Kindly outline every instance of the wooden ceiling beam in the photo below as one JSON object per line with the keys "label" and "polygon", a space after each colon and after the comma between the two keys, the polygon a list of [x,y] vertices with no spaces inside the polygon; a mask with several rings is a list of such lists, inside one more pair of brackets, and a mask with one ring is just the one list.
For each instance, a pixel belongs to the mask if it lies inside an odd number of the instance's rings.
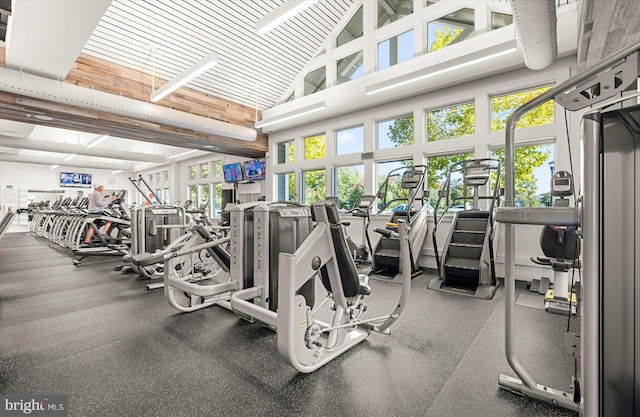
{"label": "wooden ceiling beam", "polygon": [[[230,138],[117,115],[4,92],[0,92],[0,119],[12,120],[31,124],[48,126],[181,147],[206,150],[214,152],[253,158],[263,156],[267,150],[267,136],[259,133],[256,141],[250,142]],[[64,82],[138,100],[148,102],[152,89],[152,79],[151,75],[87,55],[81,54]],[[175,92],[154,104],[176,110],[226,122],[253,128],[256,118],[255,109],[182,87]],[[5,66],[5,49],[0,47],[0,66]],[[53,118],[51,121],[35,119],[33,115],[44,114]],[[160,87],[164,81],[156,78],[156,88]],[[259,110],[257,117],[261,117]]]}
{"label": "wooden ceiling beam", "polygon": [[[243,141],[195,131],[117,115],[18,95],[4,92],[0,92],[0,118],[15,121],[106,135],[174,146],[204,150],[253,158],[264,156],[267,149],[267,135],[261,135],[253,142]],[[34,117],[40,114],[48,116],[53,120],[41,120]],[[204,148],[210,145],[214,148]]]}

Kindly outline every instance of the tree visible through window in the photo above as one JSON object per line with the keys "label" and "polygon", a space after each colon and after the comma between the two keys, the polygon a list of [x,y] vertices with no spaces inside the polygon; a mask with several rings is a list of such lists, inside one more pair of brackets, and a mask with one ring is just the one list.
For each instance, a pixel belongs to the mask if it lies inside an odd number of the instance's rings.
{"label": "tree visible through window", "polygon": [[326,170],[319,170],[305,171],[302,173],[303,179],[303,204],[310,205],[318,201],[324,201],[326,198]]}
{"label": "tree visible through window", "polygon": [[[551,86],[545,86],[537,88],[531,89],[500,96],[491,97],[491,130],[492,132],[505,130],[507,121],[509,117],[516,108],[538,96],[553,87]],[[516,128],[521,128],[545,125],[555,123],[555,105],[553,100],[551,100],[526,113],[517,123]]]}
{"label": "tree visible through window", "polygon": [[[449,171],[450,166],[457,162],[474,159],[474,153],[466,153],[428,157],[427,160],[427,188],[429,191],[429,204],[435,208],[438,200],[438,192],[444,187]],[[453,177],[451,181],[451,191],[450,198],[469,196],[472,194],[470,189],[465,190],[463,184],[461,175]],[[441,205],[437,210],[443,210],[444,206]],[[465,205],[462,201],[460,204]]]}
{"label": "tree visible through window", "polygon": [[384,149],[394,147],[410,145],[414,143],[413,119],[413,115],[408,115],[406,116],[378,122],[378,149]]}
{"label": "tree visible through window", "polygon": [[[555,144],[541,144],[543,145],[525,146],[520,146],[515,148],[515,206],[527,207],[550,206],[550,189],[551,167],[549,163],[555,160]],[[505,152],[504,149],[498,149],[491,152],[491,157],[501,160],[501,187],[504,187]]]}
{"label": "tree visible through window", "polygon": [[289,173],[278,174],[276,177],[277,189],[277,201],[296,201],[297,194],[296,191],[296,187],[295,174],[291,172]]}
{"label": "tree visible through window", "polygon": [[[377,191],[386,193],[386,203],[389,205],[383,210],[388,211],[407,203],[405,202],[408,197],[408,190],[401,188],[401,182],[403,170],[397,171],[388,183],[386,190],[381,190],[381,188],[384,184],[387,177],[393,170],[400,168],[413,167],[413,160],[403,160],[401,161],[393,161],[377,163]],[[382,210],[384,202],[382,197],[377,198],[378,210]],[[389,204],[393,200],[399,200],[390,204]]]}
{"label": "tree visible through window", "polygon": [[338,167],[334,168],[334,193],[338,198],[340,209],[348,210],[354,207],[357,203],[359,199],[364,193],[364,166],[360,164],[361,165],[357,165]]}
{"label": "tree visible through window", "polygon": [[427,112],[427,137],[428,141],[435,141],[452,138],[474,135],[475,111],[474,101]]}
{"label": "tree visible through window", "polygon": [[433,52],[472,37],[475,35],[475,23],[474,10],[469,8],[464,8],[433,21],[430,21],[427,25],[427,38],[428,52]]}
{"label": "tree visible through window", "polygon": [[306,160],[321,159],[326,157],[326,135],[324,134],[320,134],[304,138],[304,159]]}

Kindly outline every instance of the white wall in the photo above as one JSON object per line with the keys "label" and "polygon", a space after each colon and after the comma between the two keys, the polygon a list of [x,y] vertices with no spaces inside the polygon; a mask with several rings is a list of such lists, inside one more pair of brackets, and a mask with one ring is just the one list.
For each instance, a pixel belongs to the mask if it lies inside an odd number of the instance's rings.
{"label": "white wall", "polygon": [[[75,172],[92,174],[93,184],[103,184],[106,190],[127,190],[128,202],[132,202],[132,193],[134,189],[128,180],[127,173],[111,174],[112,170],[106,170],[87,168],[78,168],[71,165],[67,166],[60,166],[54,170],[50,170],[50,165],[46,165],[6,162],[1,162],[0,167],[0,188],[2,192],[0,199],[0,214],[4,215],[10,206],[13,211],[26,206],[28,198],[32,197],[37,201],[46,199],[53,200],[57,197],[76,196],[81,191],[85,196],[92,192],[92,188],[74,188],[60,187],[60,172]],[[7,232],[25,231],[24,223],[25,214],[16,219]],[[12,197],[16,192],[19,196],[17,200]]]}

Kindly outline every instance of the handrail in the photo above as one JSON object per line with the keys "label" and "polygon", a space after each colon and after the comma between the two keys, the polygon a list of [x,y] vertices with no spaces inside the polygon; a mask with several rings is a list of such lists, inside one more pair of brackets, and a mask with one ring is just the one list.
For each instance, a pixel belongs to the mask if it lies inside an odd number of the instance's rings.
{"label": "handrail", "polygon": [[[625,48],[594,66],[554,87],[520,106],[513,112],[506,123],[505,136],[505,207],[515,207],[515,130],[517,122],[529,111],[541,105],[551,99],[570,90],[601,72],[622,61],[640,49],[640,42],[633,45]],[[505,228],[505,351],[508,362],[522,383],[530,390],[536,391],[537,384],[526,371],[515,355],[515,228],[513,224],[506,223]]]}
{"label": "handrail", "polygon": [[[441,261],[437,243],[437,239],[436,235],[439,226],[450,207],[456,202],[462,200],[470,200],[474,197],[456,197],[450,200],[451,176],[452,172],[464,172],[464,170],[469,163],[481,163],[485,161],[493,162],[497,162],[497,166],[489,166],[490,171],[496,170],[496,176],[495,185],[493,189],[492,195],[480,196],[480,199],[490,199],[489,215],[490,233],[490,256],[493,261],[492,237],[494,230],[493,223],[495,202],[498,198],[498,193],[500,181],[501,164],[499,160],[494,158],[478,158],[478,159],[459,161],[450,165],[445,183],[441,190],[446,190],[446,207],[438,218],[438,211],[443,195],[439,195],[438,200],[434,209],[434,227],[432,233],[432,239],[434,248],[436,264],[438,271],[440,271]],[[493,265],[492,272],[493,280],[495,280],[495,273]]]}

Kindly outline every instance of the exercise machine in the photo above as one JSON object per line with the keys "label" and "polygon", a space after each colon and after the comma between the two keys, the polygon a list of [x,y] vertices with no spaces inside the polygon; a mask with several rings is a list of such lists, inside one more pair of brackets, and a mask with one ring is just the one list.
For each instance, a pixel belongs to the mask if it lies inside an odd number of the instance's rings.
{"label": "exercise machine", "polygon": [[[408,300],[411,281],[411,270],[407,236],[404,221],[399,219],[399,236],[403,275],[403,285],[399,302],[390,314],[368,319],[362,318],[366,308],[365,298],[371,294],[367,275],[359,274],[349,251],[343,227],[340,222],[337,206],[331,203],[315,202],[311,208],[302,206],[280,207],[267,204],[257,207],[252,219],[255,250],[248,253],[236,246],[241,241],[235,237],[244,236],[248,222],[237,223],[250,212],[240,205],[233,208],[231,214],[231,257],[232,273],[236,264],[242,273],[242,266],[247,265],[246,258],[253,258],[255,268],[252,287],[233,293],[231,300],[232,309],[241,317],[258,321],[277,332],[278,350],[285,361],[300,372],[309,373],[319,368],[362,341],[373,331],[389,335],[389,327],[398,319]],[[265,242],[291,245],[294,236],[307,233],[306,227],[311,218],[311,209],[317,224],[303,241],[295,241],[293,251],[280,249],[273,252],[263,246]],[[321,303],[315,303],[313,286],[319,279],[326,291],[326,297]],[[321,320],[321,314],[329,314],[329,321]],[[273,302],[274,289],[277,291],[277,302]],[[275,281],[278,289],[272,288]]]}
{"label": "exercise machine", "polygon": [[0,222],[0,239],[1,239],[16,215],[16,213],[11,211],[8,211],[3,217],[1,221]]}
{"label": "exercise machine", "polygon": [[[400,260],[400,240],[398,236],[398,220],[404,220],[408,226],[410,273],[413,277],[420,275],[421,271],[418,265],[418,259],[427,231],[426,195],[423,189],[426,172],[426,166],[422,165],[412,167],[401,167],[390,171],[377,194],[379,205],[378,213],[371,218],[365,229],[366,240],[372,255],[372,266],[369,276],[376,278],[398,282],[402,281],[402,272]],[[375,220],[389,209],[393,209],[391,218],[386,223],[385,228],[376,228],[375,231],[381,235],[374,250],[372,248],[369,231]],[[406,197],[397,193],[397,181],[400,176],[400,190],[406,190]]]}
{"label": "exercise machine", "polygon": [[[367,226],[370,221],[370,216],[374,202],[376,198],[374,195],[361,195],[354,207],[344,213],[346,215],[350,215],[362,219],[362,232],[361,243],[357,244],[348,234],[346,237],[349,250],[356,264],[361,264],[369,261],[369,245],[367,243],[367,237],[366,230]],[[326,202],[332,202],[337,206],[339,206],[338,197],[330,196],[326,198]],[[341,221],[341,223],[347,230],[351,223],[352,222],[345,221]]]}
{"label": "exercise machine", "polygon": [[[640,405],[637,394],[640,390],[640,350],[637,343],[640,338],[640,274],[636,260],[640,255],[636,241],[639,235],[637,202],[639,186],[636,173],[640,166],[640,106],[634,105],[615,110],[602,110],[610,105],[622,103],[630,98],[635,99],[640,43],[636,42],[517,108],[507,122],[505,144],[505,206],[497,210],[496,219],[505,224],[505,351],[507,360],[518,378],[500,374],[499,386],[510,391],[576,411],[585,417],[632,416],[640,414]],[[515,224],[561,225],[579,227],[584,238],[583,275],[580,335],[565,333],[565,343],[574,360],[576,371],[571,392],[562,391],[537,383],[525,369],[516,356],[515,281]],[[584,193],[580,207],[525,208],[515,207],[515,127],[520,117],[551,99],[571,112],[591,107],[582,117],[584,150]]]}
{"label": "exercise machine", "polygon": [[[499,284],[496,278],[493,241],[495,230],[494,208],[499,202],[500,161],[496,159],[476,159],[453,163],[449,168],[446,180],[443,187],[439,192],[438,200],[434,210],[434,226],[432,234],[436,263],[439,277],[429,281],[428,288],[436,290],[484,299],[492,299]],[[437,233],[445,216],[453,208],[462,205],[464,210],[454,212],[451,225],[441,254],[438,247]]]}
{"label": "exercise machine", "polygon": [[[576,279],[569,280],[569,270],[573,271],[573,277],[575,277],[575,270],[580,268],[579,256],[581,247],[579,237],[575,226],[555,225],[545,225],[542,230],[540,238],[540,245],[545,257],[532,257],[531,261],[539,265],[550,267],[553,271],[553,288],[546,289],[545,294],[544,306],[547,311],[566,314],[570,312],[575,315],[577,307],[577,298],[573,290]],[[551,179],[551,198],[558,197],[553,205],[557,207],[569,207],[569,199],[564,197],[574,195],[573,177],[568,171],[558,171]],[[531,283],[535,290],[536,285]]]}

